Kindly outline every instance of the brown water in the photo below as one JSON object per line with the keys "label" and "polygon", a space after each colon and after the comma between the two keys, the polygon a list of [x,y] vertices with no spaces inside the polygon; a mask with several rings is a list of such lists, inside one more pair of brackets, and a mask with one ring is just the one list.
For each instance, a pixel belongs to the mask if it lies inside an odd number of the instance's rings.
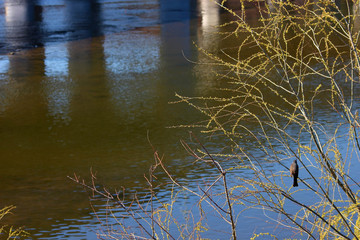
{"label": "brown water", "polygon": [[[7,1],[0,1],[0,22],[5,30],[0,35],[1,43],[0,70],[0,206],[17,205],[14,215],[7,217],[7,223],[25,227],[36,239],[96,239],[94,232],[99,225],[90,206],[87,194],[83,193],[80,187],[70,181],[67,176],[76,173],[89,180],[91,167],[96,174],[100,183],[111,188],[127,187],[130,192],[141,191],[147,185],[143,177],[153,161],[153,152],[148,141],[148,134],[153,145],[165,154],[167,164],[177,177],[195,181],[209,174],[205,168],[193,169],[192,160],[179,144],[179,139],[188,139],[187,129],[167,128],[174,125],[196,123],[204,118],[198,112],[185,105],[167,103],[176,100],[174,92],[187,96],[203,96],[211,93],[222,81],[213,75],[211,65],[196,64],[203,61],[192,42],[206,49],[217,49],[222,43],[215,26],[225,20],[216,8],[207,5],[206,1],[176,1],[171,4],[161,1],[78,1],[76,5],[70,1],[50,1],[25,1],[19,5],[12,5]],[[258,223],[257,229],[266,226],[255,215],[245,221],[249,224]],[[241,225],[243,236],[250,236],[255,228]],[[17,17],[19,11],[31,12],[25,20]],[[96,207],[101,212],[106,203],[102,202]],[[213,145],[222,149],[221,141]]]}
{"label": "brown water", "polygon": [[[184,105],[168,105],[169,101],[175,100],[175,92],[187,95],[197,95],[205,92],[215,83],[199,80],[193,65],[183,56],[196,61],[197,53],[191,42],[203,34],[197,19],[185,12],[177,16],[168,12],[164,3],[160,13],[158,1],[97,2],[93,11],[87,1],[78,1],[77,5],[68,1],[24,1],[18,5],[8,2],[1,2],[2,11],[1,20],[3,29],[2,42],[4,54],[0,56],[0,190],[0,206],[13,205],[17,206],[15,214],[6,218],[7,223],[26,227],[34,238],[61,238],[86,239],[95,238],[94,229],[98,224],[90,208],[88,196],[66,177],[74,172],[88,179],[91,167],[99,177],[99,182],[111,188],[125,186],[131,191],[141,191],[145,186],[144,176],[153,160],[153,152],[147,139],[148,134],[152,143],[167,155],[169,165],[177,166],[179,176],[188,174],[194,178],[194,174],[189,173],[186,167],[191,161],[179,143],[180,138],[187,137],[187,130],[165,128],[174,125],[190,123],[200,120],[200,115]],[[36,20],[36,15],[39,8],[41,21]],[[27,17],[18,15],[25,11]],[[178,8],[185,3],[178,3]],[[95,11],[95,14],[85,15]],[[95,21],[101,22],[96,26]]]}
{"label": "brown water", "polygon": [[[184,71],[186,62],[173,66],[162,62],[159,43],[158,26],[150,32],[139,31],[66,43],[58,43],[45,48],[40,48],[23,51],[5,58],[9,63],[8,72],[2,76],[2,108],[0,121],[1,161],[1,189],[0,202],[4,205],[13,204],[17,206],[16,216],[24,219],[19,221],[29,227],[52,229],[48,224],[53,220],[72,219],[80,217],[80,212],[89,207],[86,195],[73,193],[78,188],[65,178],[75,172],[87,177],[91,166],[107,185],[118,185],[142,188],[143,176],[152,160],[152,151],[147,141],[147,131],[154,144],[172,155],[179,157],[176,148],[181,132],[165,127],[195,119],[191,111],[174,106],[170,106],[166,103],[174,98],[174,82],[177,86],[177,91],[187,93],[192,90],[190,71]],[[161,68],[174,70],[165,74]]]}

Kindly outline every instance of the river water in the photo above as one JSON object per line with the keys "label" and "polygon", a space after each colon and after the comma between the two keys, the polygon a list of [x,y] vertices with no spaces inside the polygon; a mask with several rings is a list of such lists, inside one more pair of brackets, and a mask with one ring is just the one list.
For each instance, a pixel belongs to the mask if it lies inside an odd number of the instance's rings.
{"label": "river water", "polygon": [[187,106],[169,105],[169,101],[176,100],[175,92],[186,95],[200,95],[215,83],[210,81],[201,81],[196,76],[194,65],[186,58],[196,61],[198,55],[193,43],[204,35],[203,23],[211,29],[217,15],[205,17],[206,23],[200,21],[201,9],[196,1],[168,1],[146,0],[114,1],[65,0],[23,1],[0,1],[0,161],[0,206],[13,205],[17,207],[13,215],[6,218],[8,224],[25,227],[35,239],[96,239],[94,229],[98,226],[87,195],[66,177],[74,172],[88,179],[91,167],[97,174],[101,183],[111,188],[124,186],[132,191],[141,191],[146,185],[143,177],[153,160],[153,151],[148,141],[148,134],[152,144],[167,155],[169,165],[179,167],[178,175],[196,179],[198,174],[190,172],[191,160],[178,141],[188,136],[187,131],[166,128],[175,125],[191,123],[200,119],[200,115]]}
{"label": "river water", "polygon": [[[13,215],[6,217],[7,223],[16,226],[25,226],[34,239],[96,239],[96,230],[100,226],[90,205],[88,196],[82,189],[67,178],[75,173],[89,180],[90,169],[96,173],[99,182],[111,189],[125,187],[131,192],[141,192],[147,186],[144,177],[153,161],[153,151],[148,141],[164,154],[167,164],[177,178],[183,178],[195,182],[209,174],[205,167],[193,168],[193,160],[180,144],[179,139],[190,139],[186,128],[168,128],[177,125],[197,123],[203,119],[202,115],[185,104],[167,104],[177,100],[175,93],[187,96],[206,96],[222,83],[213,73],[211,66],[196,63],[203,61],[193,42],[206,49],[218,48],[221,39],[215,34],[217,25],[225,20],[219,9],[208,1],[162,0],[130,0],[126,1],[112,0],[66,0],[0,1],[0,207],[13,204],[17,207]],[[245,223],[239,225],[242,239],[247,239],[258,230],[269,231],[273,226],[268,226],[261,215],[244,215]],[[95,208],[100,215],[106,205],[106,201],[97,203]],[[222,238],[220,231],[213,237]],[[190,198],[183,202],[192,202]]]}

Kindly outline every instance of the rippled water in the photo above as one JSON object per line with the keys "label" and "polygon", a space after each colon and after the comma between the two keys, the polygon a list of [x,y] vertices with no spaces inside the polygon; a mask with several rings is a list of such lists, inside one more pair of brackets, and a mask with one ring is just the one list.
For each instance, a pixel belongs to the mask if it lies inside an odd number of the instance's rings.
{"label": "rippled water", "polygon": [[[97,173],[99,182],[111,188],[127,187],[130,192],[142,191],[147,184],[143,177],[153,160],[153,151],[148,141],[148,136],[155,147],[165,154],[166,162],[177,178],[193,181],[209,176],[206,166],[193,169],[191,159],[178,141],[189,137],[186,129],[167,128],[174,125],[196,123],[203,118],[198,112],[185,105],[167,103],[176,100],[174,92],[188,96],[203,96],[211,93],[216,86],[220,86],[222,80],[215,77],[210,66],[196,63],[204,61],[198,54],[193,42],[207,49],[216,49],[222,44],[215,27],[224,19],[217,8],[205,1],[131,0],[127,1],[93,0],[47,0],[22,1],[0,1],[0,105],[0,206],[16,205],[15,214],[7,218],[7,223],[25,227],[37,239],[96,239],[95,232],[99,225],[90,206],[88,196],[66,177],[74,172],[89,180],[90,169]],[[244,238],[250,237],[254,229],[269,228],[260,215],[249,213],[242,218],[247,224],[238,224]],[[105,213],[103,201],[94,205],[100,215]],[[223,144],[214,137],[214,147],[223,148]],[[180,216],[187,207],[183,206],[176,211]],[[211,236],[222,237],[221,232]],[[192,203],[190,198],[183,201]],[[158,195],[169,194],[165,191]]]}
{"label": "rippled water", "polygon": [[90,207],[87,194],[66,178],[75,172],[86,178],[90,176],[90,168],[97,172],[101,183],[110,187],[126,186],[131,191],[142,191],[145,185],[144,176],[153,160],[152,151],[147,139],[147,133],[156,147],[166,152],[170,165],[181,166],[177,174],[197,177],[185,168],[192,163],[179,144],[179,138],[187,136],[187,132],[165,127],[196,121],[200,116],[186,106],[168,105],[174,98],[174,92],[189,95],[197,94],[207,89],[202,82],[196,80],[193,67],[185,58],[196,59],[197,55],[192,43],[201,29],[198,24],[196,3],[178,1],[171,4],[161,1],[90,1],[86,0],[72,1],[49,1],[0,1],[0,48],[0,110],[0,142],[1,165],[0,172],[0,206],[11,205],[18,206],[14,215],[7,218],[7,223],[26,227],[35,238],[44,239],[91,239],[96,237],[94,232],[97,222]]}

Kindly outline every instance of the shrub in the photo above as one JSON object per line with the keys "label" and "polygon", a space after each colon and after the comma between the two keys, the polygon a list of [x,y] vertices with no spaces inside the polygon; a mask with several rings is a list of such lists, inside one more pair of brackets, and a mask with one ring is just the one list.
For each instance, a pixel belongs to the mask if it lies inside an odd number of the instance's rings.
{"label": "shrub", "polygon": [[[224,40],[234,38],[239,45],[221,49],[215,54],[199,47],[199,52],[207,57],[209,65],[216,67],[218,79],[222,79],[222,87],[218,89],[219,95],[194,97],[178,96],[177,104],[185,103],[203,113],[207,120],[203,127],[203,133],[222,137],[228,148],[226,153],[211,153],[200,141],[196,140],[198,151],[183,141],[184,148],[197,160],[212,164],[218,175],[213,182],[194,191],[175,180],[167,169],[159,153],[154,149],[156,162],[149,176],[151,212],[143,211],[143,222],[139,224],[145,236],[153,238],[197,238],[206,230],[205,217],[195,222],[189,232],[189,226],[181,226],[176,237],[169,231],[169,221],[176,222],[168,205],[160,203],[155,210],[152,178],[154,169],[161,168],[174,185],[199,197],[199,206],[202,213],[202,204],[209,204],[229,226],[232,238],[237,239],[236,222],[238,214],[245,208],[258,208],[278,214],[278,223],[312,239],[360,238],[358,193],[359,187],[358,178],[354,173],[359,160],[360,145],[358,141],[359,124],[357,96],[360,69],[358,1],[352,3],[348,1],[341,8],[332,1],[277,1],[255,2],[259,18],[257,22],[248,21],[249,15],[243,1],[239,2],[240,10],[231,9],[228,0],[217,4],[232,14],[232,20],[221,25]],[[73,180],[118,203],[134,220],[138,219],[119,197],[82,182],[75,176]],[[296,159],[300,168],[298,188],[293,188],[290,179],[289,166]],[[228,175],[237,176],[235,183],[228,184]],[[134,236],[123,228],[124,237]],[[220,183],[222,189],[217,188],[215,193],[210,190]],[[240,171],[248,174],[234,174]],[[263,236],[259,234],[253,238]]]}

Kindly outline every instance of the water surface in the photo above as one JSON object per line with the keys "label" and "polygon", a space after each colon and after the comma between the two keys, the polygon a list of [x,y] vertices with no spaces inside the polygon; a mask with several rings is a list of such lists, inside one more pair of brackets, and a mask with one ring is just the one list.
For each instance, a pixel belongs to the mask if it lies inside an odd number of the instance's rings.
{"label": "water surface", "polygon": [[89,204],[88,195],[66,178],[75,172],[88,179],[92,168],[99,178],[99,182],[111,188],[125,186],[132,191],[142,191],[145,186],[144,176],[153,160],[153,152],[147,138],[147,134],[155,146],[166,153],[169,159],[169,165],[180,166],[179,174],[186,175],[185,167],[192,163],[179,143],[179,138],[188,136],[186,131],[165,128],[169,126],[194,122],[201,116],[186,106],[167,104],[174,99],[175,92],[188,95],[198,94],[205,89],[194,77],[193,66],[185,57],[196,60],[197,53],[191,41],[196,40],[199,29],[196,2],[179,1],[169,5],[164,1],[85,1],[0,1],[0,53],[0,142],[1,165],[0,174],[0,206],[11,205],[17,206],[15,214],[7,219],[7,223],[25,227],[35,238],[44,239],[54,238],[85,239],[95,239],[94,227],[98,225]]}

